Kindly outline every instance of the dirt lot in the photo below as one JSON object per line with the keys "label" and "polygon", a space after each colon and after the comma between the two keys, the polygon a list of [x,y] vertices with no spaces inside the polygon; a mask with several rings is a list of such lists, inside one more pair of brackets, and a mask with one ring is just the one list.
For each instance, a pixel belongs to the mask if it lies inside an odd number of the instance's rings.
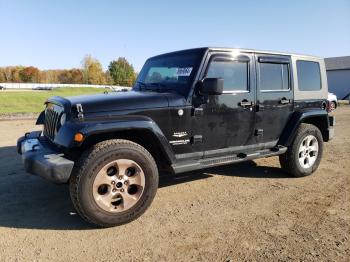
{"label": "dirt lot", "polygon": [[34,120],[22,120],[0,121],[0,261],[24,261],[45,260],[68,261],[73,260],[96,261],[204,261],[280,260],[285,261],[349,261],[350,253],[350,173],[350,106],[343,106],[336,111],[337,123],[335,139],[326,145],[323,160],[319,169],[314,175],[304,178],[290,178],[280,170],[277,157],[181,175],[161,178],[158,193],[150,209],[139,219],[124,226],[107,229],[92,229],[76,215],[70,201],[68,187],[64,185],[54,185],[38,177],[26,175],[23,169],[20,158],[15,151],[15,144],[17,137],[34,128]]}

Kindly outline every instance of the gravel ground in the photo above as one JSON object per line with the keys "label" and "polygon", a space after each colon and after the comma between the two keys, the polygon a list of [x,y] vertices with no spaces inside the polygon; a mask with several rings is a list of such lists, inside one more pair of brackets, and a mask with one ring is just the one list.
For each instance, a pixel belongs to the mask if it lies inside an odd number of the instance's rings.
{"label": "gravel ground", "polygon": [[349,261],[350,253],[350,203],[349,199],[350,189],[349,159],[350,153],[350,106],[341,106],[335,113],[337,121],[335,140],[325,146],[324,156],[319,169],[313,176],[302,178],[290,178],[281,171],[277,157],[169,177],[161,178],[158,193],[151,207],[141,218],[127,225],[106,229],[93,229],[76,215],[70,200],[67,185],[54,185],[38,177],[25,174],[20,158],[15,151],[15,140],[25,132],[35,129],[34,120],[22,120],[0,121],[0,261],[70,261],[74,260],[91,261],[240,261]]}
{"label": "gravel ground", "polygon": [[[37,113],[14,113],[8,114],[9,113],[5,114],[0,114],[0,121],[18,120],[32,120],[36,120],[39,114]],[[34,121],[30,121],[32,122]]]}

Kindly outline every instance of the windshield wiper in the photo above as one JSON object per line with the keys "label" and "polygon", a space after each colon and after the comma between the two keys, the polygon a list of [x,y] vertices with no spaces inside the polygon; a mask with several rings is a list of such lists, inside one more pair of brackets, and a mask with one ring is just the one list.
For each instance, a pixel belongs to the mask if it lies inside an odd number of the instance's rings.
{"label": "windshield wiper", "polygon": [[169,87],[168,89],[167,85],[164,84],[159,82],[155,82],[153,83],[149,83],[149,85],[158,87],[157,88],[153,88],[151,89],[158,92],[162,92],[169,91]]}
{"label": "windshield wiper", "polygon": [[149,85],[161,87],[166,87],[166,85],[160,82],[152,82],[154,83],[149,83]]}
{"label": "windshield wiper", "polygon": [[140,90],[155,91],[155,92],[168,91],[169,89],[165,84],[158,82],[146,83],[139,81],[137,81],[137,85],[138,83],[140,87]]}
{"label": "windshield wiper", "polygon": [[140,89],[143,89],[141,87],[147,88],[147,87],[146,83],[139,81],[135,82],[140,86]]}
{"label": "windshield wiper", "polygon": [[150,91],[154,91],[154,89],[149,86],[147,86],[149,85],[145,83],[140,81],[137,81],[138,86],[139,84],[140,90],[141,91],[145,90]]}

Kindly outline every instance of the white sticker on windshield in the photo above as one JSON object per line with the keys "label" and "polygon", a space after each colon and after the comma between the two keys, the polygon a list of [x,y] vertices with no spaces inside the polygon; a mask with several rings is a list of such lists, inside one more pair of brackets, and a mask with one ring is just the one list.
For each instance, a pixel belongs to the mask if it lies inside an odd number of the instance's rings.
{"label": "white sticker on windshield", "polygon": [[175,75],[178,76],[190,76],[192,69],[192,67],[188,67],[184,68],[177,68],[176,71]]}

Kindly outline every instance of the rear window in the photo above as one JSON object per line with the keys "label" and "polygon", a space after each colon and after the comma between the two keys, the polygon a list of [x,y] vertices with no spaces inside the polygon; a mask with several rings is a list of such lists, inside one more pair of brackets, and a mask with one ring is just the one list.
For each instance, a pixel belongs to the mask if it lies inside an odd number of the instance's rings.
{"label": "rear window", "polygon": [[321,89],[321,80],[319,63],[316,62],[299,60],[297,62],[298,85],[299,90],[304,91],[316,91]]}

